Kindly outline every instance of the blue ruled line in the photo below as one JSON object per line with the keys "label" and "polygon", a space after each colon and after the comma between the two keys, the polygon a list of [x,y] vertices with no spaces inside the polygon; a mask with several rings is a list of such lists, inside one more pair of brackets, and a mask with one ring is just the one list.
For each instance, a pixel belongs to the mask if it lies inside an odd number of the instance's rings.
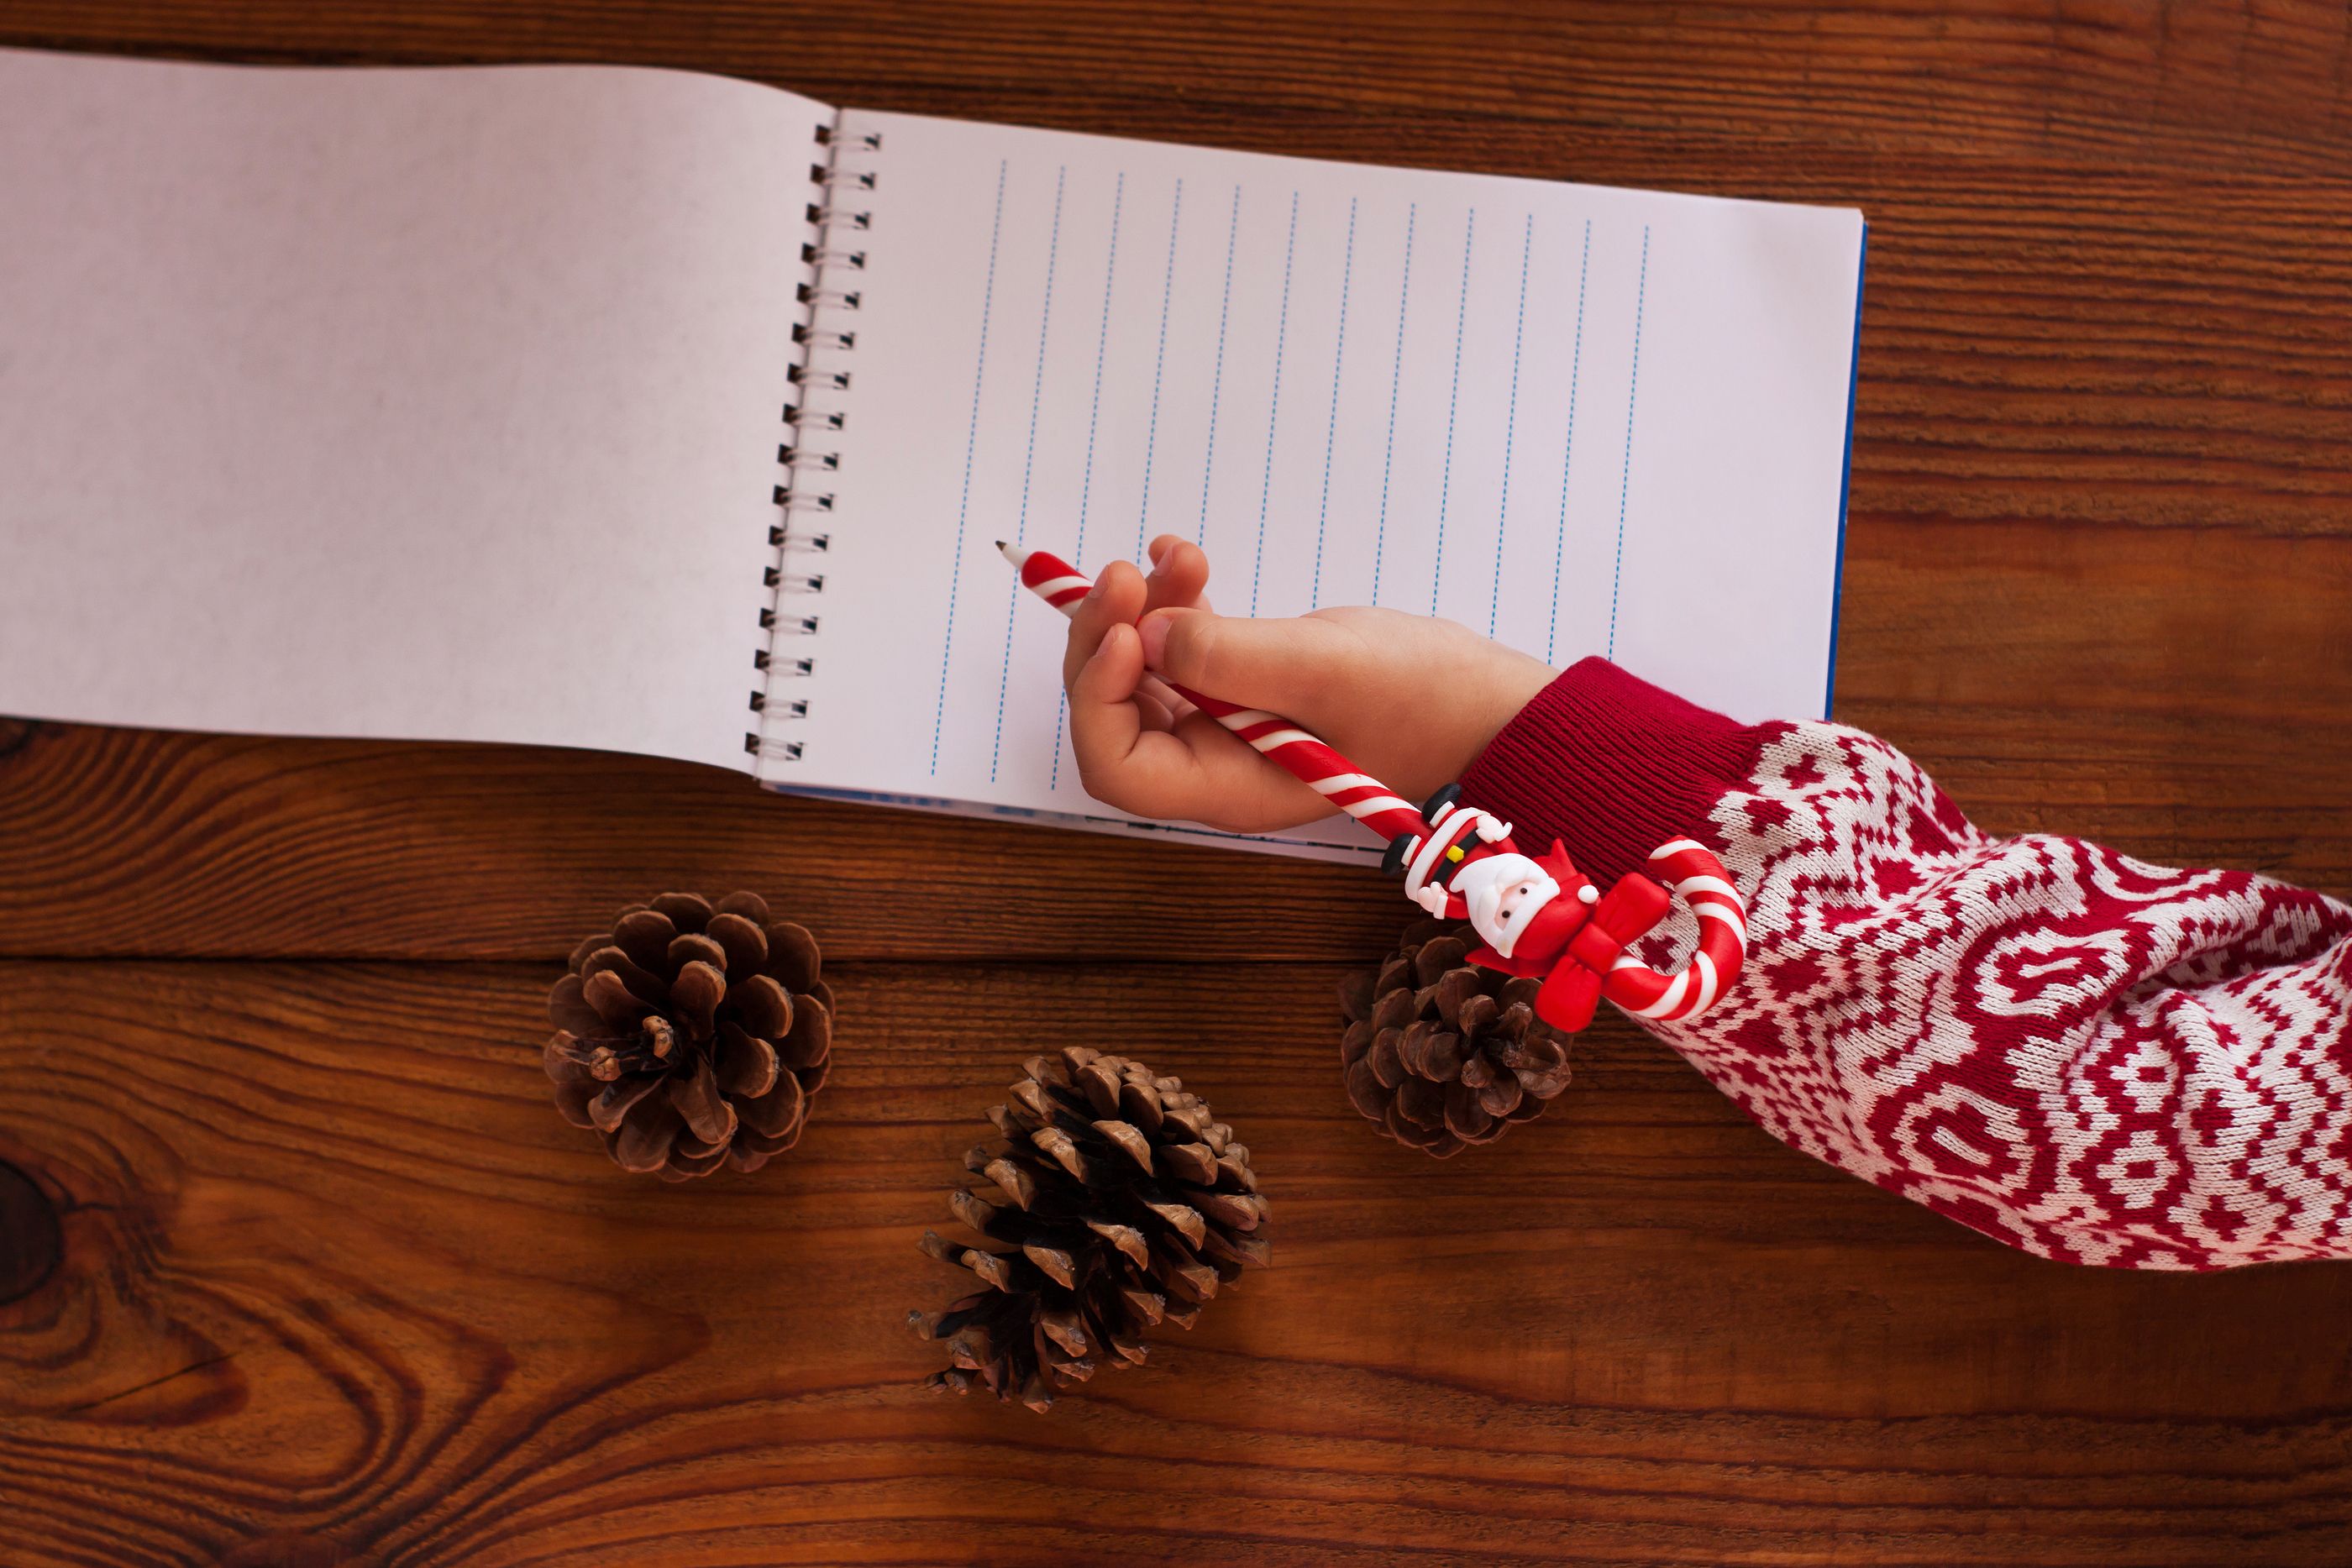
{"label": "blue ruled line", "polygon": [[1500,572],[1507,524],[1507,509],[1516,423],[1516,404],[1520,373],[1526,298],[1532,235],[1532,213],[1526,219],[1514,341],[1514,350],[1503,455],[1493,578],[1490,591],[1489,637],[1494,636],[1498,614]]}
{"label": "blue ruled line", "polygon": [[1207,508],[1213,466],[1213,458],[1231,293],[1235,243],[1242,188],[1236,183],[1233,198],[1217,341],[1202,490],[1200,518],[1196,533],[1196,543],[1204,542]]}
{"label": "blue ruled line", "polygon": [[1556,645],[1559,590],[1566,528],[1570,474],[1572,462],[1577,392],[1580,370],[1580,351],[1586,285],[1588,279],[1591,220],[1588,218],[1584,225],[1566,434],[1563,443],[1562,470],[1555,544],[1555,565],[1552,581],[1549,627],[1547,640],[1546,663],[1552,663]]}
{"label": "blue ruled line", "polygon": [[1091,394],[1086,452],[1073,565],[1085,559],[1084,545],[1090,502],[1092,470],[1095,456],[1100,402],[1123,198],[1124,174],[1121,171],[1116,180],[1106,267],[1106,277],[1098,329],[1097,352]]}
{"label": "blue ruled line", "polygon": [[1405,233],[1395,346],[1392,360],[1391,393],[1384,450],[1382,483],[1371,578],[1371,603],[1379,604],[1385,532],[1394,453],[1402,346],[1410,296],[1410,270],[1417,204],[1409,204],[1407,229]]}
{"label": "blue ruled line", "polygon": [[1461,283],[1457,304],[1457,317],[1447,424],[1436,532],[1435,557],[1433,566],[1430,615],[1436,615],[1444,555],[1444,538],[1450,491],[1451,462],[1454,451],[1461,361],[1475,216],[1475,206],[1467,214]]}
{"label": "blue ruled line", "polygon": [[1181,177],[1175,181],[1169,241],[1163,277],[1163,296],[1155,355],[1153,384],[1139,511],[1134,559],[1140,563],[1144,559],[1150,495],[1156,441],[1157,415],[1160,405],[1172,286],[1173,265],[1176,254],[1183,185]]}
{"label": "blue ruled line", "polygon": [[1649,226],[1644,225],[1637,293],[1637,303],[1631,368],[1629,374],[1628,409],[1613,576],[1609,634],[1606,656],[1613,660],[1614,644],[1622,577],[1622,559],[1630,476],[1630,460],[1638,380],[1639,353],[1646,286],[1646,264],[1650,233]]}
{"label": "blue ruled line", "polygon": [[972,397],[967,434],[967,449],[960,498],[956,541],[945,622],[940,675],[936,706],[929,770],[936,777],[943,723],[944,700],[954,632],[954,612],[960,588],[960,579],[976,443],[977,418],[983,382],[990,319],[1008,161],[1000,159],[1000,164],[975,364]]}
{"label": "blue ruled line", "polygon": [[[1124,174],[1122,170],[1116,178],[1096,362],[1091,397],[1081,496],[1073,562],[1085,560],[1084,544],[1090,501],[1092,469],[1095,456],[1100,401],[1123,197]],[[1066,693],[1058,693],[1053,762],[1049,773],[1049,789],[1056,787],[1066,717]]]}
{"label": "blue ruled line", "polygon": [[[1041,393],[1058,246],[1058,234],[1066,173],[1066,165],[1059,167],[1049,242],[1027,441],[1014,544],[1025,544],[1025,524],[1030,499]],[[992,784],[998,779],[1003,726],[1009,674],[1010,652],[1021,590],[1017,572],[1009,592],[991,771]]]}
{"label": "blue ruled line", "polygon": [[1254,617],[1257,612],[1262,575],[1263,555],[1278,413],[1283,357],[1286,340],[1286,320],[1295,249],[1299,195],[1295,190],[1291,204],[1275,353],[1272,392],[1270,398],[1265,465],[1262,476],[1260,512],[1253,574],[1250,613]]}
{"label": "blue ruled line", "polygon": [[1343,363],[1349,296],[1352,274],[1352,251],[1359,199],[1351,196],[1344,256],[1332,382],[1324,469],[1318,511],[1318,530],[1309,608],[1320,603],[1321,572]]}

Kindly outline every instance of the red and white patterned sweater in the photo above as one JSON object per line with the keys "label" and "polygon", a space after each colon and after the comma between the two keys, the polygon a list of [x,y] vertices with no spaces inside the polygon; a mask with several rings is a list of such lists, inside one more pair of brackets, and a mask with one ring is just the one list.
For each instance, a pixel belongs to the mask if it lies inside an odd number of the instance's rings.
{"label": "red and white patterned sweater", "polygon": [[[2352,907],[2247,872],[2159,869],[2079,840],[2043,834],[1999,839],[1975,829],[1919,768],[1885,742],[1848,727],[1813,721],[1740,727],[1591,658],[1560,675],[1497,737],[1465,779],[1466,797],[1512,822],[1523,844],[1564,840],[1579,868],[1605,885],[1674,837],[1696,836],[1721,855],[1748,903],[1748,963],[1734,991],[1696,1021],[1651,1026],[1776,1138],[2026,1251],[2066,1261],[2117,1267],[2202,1270],[2289,1259],[2352,1257]],[[1662,968],[1689,946],[1689,918],[1653,937],[1644,959]]]}

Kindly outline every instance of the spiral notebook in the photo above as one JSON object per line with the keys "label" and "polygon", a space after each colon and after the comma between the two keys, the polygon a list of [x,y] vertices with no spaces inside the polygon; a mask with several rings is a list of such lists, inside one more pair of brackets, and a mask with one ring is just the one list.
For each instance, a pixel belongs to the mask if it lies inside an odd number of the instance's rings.
{"label": "spiral notebook", "polygon": [[[738,80],[625,68],[293,70],[0,53],[0,713],[122,725],[287,734],[518,742],[654,753],[740,770],[771,788],[1151,831],[1088,800],[1075,774],[1057,678],[1063,622],[1017,593],[992,541],[1045,546],[1093,570],[1171,531],[1209,548],[1219,609],[1265,616],[1368,601],[1453,617],[1559,664],[1593,653],[1742,718],[1828,711],[1864,225],[1853,211],[1272,157],[845,109]],[[1331,855],[1375,852],[1339,822],[1255,845]]]}

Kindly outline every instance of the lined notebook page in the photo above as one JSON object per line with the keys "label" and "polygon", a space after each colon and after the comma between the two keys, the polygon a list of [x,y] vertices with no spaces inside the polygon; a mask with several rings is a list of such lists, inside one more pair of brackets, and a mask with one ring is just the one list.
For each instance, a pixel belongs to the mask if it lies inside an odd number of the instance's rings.
{"label": "lined notebook page", "polygon": [[[961,800],[1006,809],[1105,815],[1078,785],[1058,688],[1062,620],[1014,593],[993,539],[1048,548],[1093,571],[1168,530],[1206,545],[1220,610],[1268,616],[1367,601],[1451,617],[1559,664],[1595,653],[1738,717],[1822,715],[1827,698],[1862,239],[1858,213],[1288,160],[881,114],[851,113],[845,130],[883,133],[841,470],[829,576],[841,591],[806,650],[814,660],[804,757],[770,781]],[[1367,850],[1349,826],[1302,839]]]}
{"label": "lined notebook page", "polygon": [[295,733],[503,740],[650,751],[742,768],[779,434],[815,129],[830,111],[774,89],[683,73],[588,68],[343,71],[257,69],[0,52],[0,712],[136,725]]}

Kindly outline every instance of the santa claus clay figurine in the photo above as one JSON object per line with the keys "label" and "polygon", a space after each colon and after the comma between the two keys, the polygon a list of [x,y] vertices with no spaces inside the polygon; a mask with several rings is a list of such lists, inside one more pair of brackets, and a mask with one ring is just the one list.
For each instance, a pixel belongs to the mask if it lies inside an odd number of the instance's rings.
{"label": "santa claus clay figurine", "polygon": [[1509,826],[1485,810],[1459,803],[1460,787],[1449,785],[1423,808],[1427,832],[1397,835],[1383,860],[1383,870],[1404,875],[1407,896],[1437,917],[1467,921],[1484,946],[1469,954],[1470,961],[1507,974],[1541,978],[1535,1011],[1545,1021],[1571,1033],[1586,1027],[1603,996],[1645,1011],[1664,998],[1664,992],[1642,997],[1613,995],[1610,977],[1622,976],[1614,990],[1626,990],[1638,972],[1680,993],[1665,1017],[1706,1006],[1727,977],[1701,954],[1694,957],[1706,972],[1666,980],[1640,967],[1625,949],[1665,916],[1672,902],[1666,890],[1640,872],[1623,875],[1605,895],[1574,867],[1559,840],[1540,860],[1525,854],[1511,841]]}

